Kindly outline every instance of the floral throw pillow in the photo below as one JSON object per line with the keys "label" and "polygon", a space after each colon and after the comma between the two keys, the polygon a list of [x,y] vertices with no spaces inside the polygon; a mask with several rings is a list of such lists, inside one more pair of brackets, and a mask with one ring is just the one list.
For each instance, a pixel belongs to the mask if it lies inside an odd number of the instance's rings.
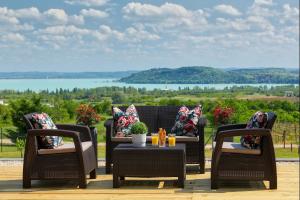
{"label": "floral throw pillow", "polygon": [[131,135],[131,128],[134,123],[139,122],[139,119],[137,111],[134,105],[132,103],[126,110],[126,112],[124,112],[117,107],[114,107],[113,110],[113,115],[115,131],[115,137],[127,137]]}
{"label": "floral throw pillow", "polygon": [[[268,115],[269,114],[258,111],[253,115],[247,124],[246,128],[248,129],[255,128],[265,128],[266,125],[268,120]],[[246,135],[244,136],[242,136],[240,140],[242,145],[243,146],[250,149],[256,149],[260,146],[261,138],[260,136]]]}
{"label": "floral throw pillow", "polygon": [[189,110],[186,106],[183,106],[180,108],[176,117],[175,123],[171,130],[172,133],[174,133],[179,136],[197,136],[198,130],[197,126],[200,116],[201,118],[202,112],[202,106],[200,105],[198,106],[196,106],[193,110]]}
{"label": "floral throw pillow", "polygon": [[[57,128],[50,117],[45,113],[36,113],[32,115],[32,123],[35,129],[57,129]],[[38,144],[40,149],[52,149],[59,146],[63,144],[63,140],[62,137],[56,136],[39,136],[38,138],[37,136]]]}

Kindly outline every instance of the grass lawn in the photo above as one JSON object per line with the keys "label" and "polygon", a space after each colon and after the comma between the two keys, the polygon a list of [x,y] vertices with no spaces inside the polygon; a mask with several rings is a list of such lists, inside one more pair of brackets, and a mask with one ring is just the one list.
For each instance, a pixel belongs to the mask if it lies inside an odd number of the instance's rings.
{"label": "grass lawn", "polygon": [[[276,158],[299,158],[298,152],[297,148],[293,148],[293,151],[292,151],[288,148],[285,149],[281,148],[276,148],[275,150],[276,156]],[[2,152],[0,152],[0,158],[20,158],[21,156],[21,152],[16,150],[18,149],[14,146],[3,146]],[[98,157],[101,158],[105,158],[105,147],[103,146],[98,146]],[[206,149],[205,154],[206,158],[211,158],[211,155],[212,153],[210,149]]]}

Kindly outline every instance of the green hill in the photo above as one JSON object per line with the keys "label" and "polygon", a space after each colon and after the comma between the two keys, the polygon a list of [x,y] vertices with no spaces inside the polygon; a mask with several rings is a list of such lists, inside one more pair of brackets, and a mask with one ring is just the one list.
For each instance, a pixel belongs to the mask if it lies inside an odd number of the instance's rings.
{"label": "green hill", "polygon": [[121,82],[132,83],[158,83],[169,84],[173,83],[190,84],[205,84],[228,83],[237,83],[241,84],[246,83],[286,83],[295,84],[299,82],[299,73],[297,73],[281,68],[242,69],[225,70],[211,67],[205,67],[193,66],[191,67],[183,67],[174,69],[166,68],[154,68],[149,70],[141,71],[120,79]]}

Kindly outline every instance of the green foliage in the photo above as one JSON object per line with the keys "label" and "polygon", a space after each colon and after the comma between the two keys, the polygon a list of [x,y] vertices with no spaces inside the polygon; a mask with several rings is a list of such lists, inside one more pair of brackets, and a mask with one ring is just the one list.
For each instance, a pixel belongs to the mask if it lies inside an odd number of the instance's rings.
{"label": "green foliage", "polygon": [[38,96],[34,95],[30,98],[21,98],[16,100],[10,101],[12,122],[15,127],[17,127],[17,130],[9,130],[7,137],[11,139],[13,143],[17,141],[15,140],[19,137],[24,138],[26,134],[26,125],[24,121],[23,120],[23,116],[26,114],[34,112],[40,112],[44,109],[41,103],[41,98]]}
{"label": "green foliage", "polygon": [[0,105],[0,124],[5,124],[10,123],[11,119],[10,107],[6,105]]}
{"label": "green foliage", "polygon": [[114,104],[119,104],[126,103],[126,99],[127,99],[125,94],[122,92],[115,92],[117,93],[113,93],[111,97]]}
{"label": "green foliage", "polygon": [[193,66],[191,67],[182,67],[174,69],[164,68],[154,68],[149,70],[137,72],[130,75],[126,77],[120,79],[121,82],[132,83],[167,83],[202,84],[229,83],[291,83],[295,84],[299,82],[299,70],[297,74],[283,68],[273,68],[251,69],[245,69],[225,70],[209,67],[205,67]]}
{"label": "green foliage", "polygon": [[23,156],[23,151],[25,147],[25,142],[24,138],[17,138],[16,140],[16,144],[15,142],[18,151],[20,151],[21,155],[21,159]]}
{"label": "green foliage", "polygon": [[133,124],[131,128],[131,133],[134,134],[147,134],[148,130],[148,129],[145,123],[141,122],[137,122]]}
{"label": "green foliage", "polygon": [[95,103],[94,105],[94,109],[95,109],[97,113],[105,114],[109,114],[107,115],[111,114],[111,110],[112,102],[108,99],[104,99],[103,101],[99,103]]}

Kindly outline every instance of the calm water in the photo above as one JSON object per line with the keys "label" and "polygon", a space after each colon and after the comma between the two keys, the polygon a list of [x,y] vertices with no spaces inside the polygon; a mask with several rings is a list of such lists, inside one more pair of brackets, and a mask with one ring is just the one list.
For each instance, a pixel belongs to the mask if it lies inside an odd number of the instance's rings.
{"label": "calm water", "polygon": [[22,91],[29,89],[35,91],[39,91],[48,89],[49,91],[53,91],[59,88],[65,89],[82,88],[92,88],[106,86],[116,86],[123,87],[123,86],[127,87],[131,86],[137,88],[146,88],[147,90],[160,89],[168,89],[177,90],[179,86],[180,88],[188,87],[192,88],[196,86],[203,88],[208,87],[206,88],[224,89],[225,87],[240,86],[246,85],[255,86],[259,86],[266,85],[267,87],[285,85],[287,84],[166,84],[128,84],[124,83],[116,82],[116,79],[0,79],[0,90],[8,89]]}

